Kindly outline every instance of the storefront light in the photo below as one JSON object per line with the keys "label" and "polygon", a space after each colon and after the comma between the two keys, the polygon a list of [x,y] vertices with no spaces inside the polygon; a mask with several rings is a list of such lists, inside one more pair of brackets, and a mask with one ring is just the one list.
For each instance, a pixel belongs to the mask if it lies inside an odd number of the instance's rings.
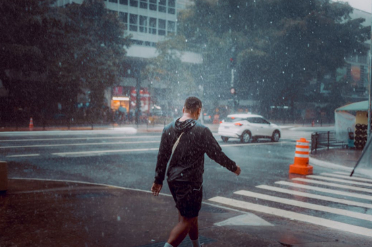
{"label": "storefront light", "polygon": [[125,101],[129,101],[129,97],[113,97],[112,100]]}

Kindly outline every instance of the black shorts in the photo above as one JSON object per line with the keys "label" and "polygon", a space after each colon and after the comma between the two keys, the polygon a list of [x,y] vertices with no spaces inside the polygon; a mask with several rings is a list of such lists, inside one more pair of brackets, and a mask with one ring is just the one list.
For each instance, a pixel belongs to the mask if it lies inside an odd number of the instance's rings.
{"label": "black shorts", "polygon": [[168,182],[169,188],[176,204],[176,208],[180,211],[181,216],[189,218],[197,217],[199,212],[201,208],[202,198],[202,183],[178,182]]}

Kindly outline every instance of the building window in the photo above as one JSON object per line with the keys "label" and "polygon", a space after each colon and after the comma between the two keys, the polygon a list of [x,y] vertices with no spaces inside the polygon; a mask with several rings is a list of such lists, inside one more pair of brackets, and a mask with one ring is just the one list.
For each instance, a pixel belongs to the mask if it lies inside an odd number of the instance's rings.
{"label": "building window", "polygon": [[170,34],[175,33],[175,22],[171,21],[168,21],[168,25],[167,30],[168,30],[167,34],[169,35]]}
{"label": "building window", "polygon": [[120,2],[119,3],[123,5],[128,5],[128,0],[120,0]]}
{"label": "building window", "polygon": [[166,0],[159,0],[159,4],[158,9],[159,7],[159,12],[164,12],[165,14],[166,10]]}
{"label": "building window", "polygon": [[157,0],[149,0],[150,3],[149,8],[151,10],[156,11],[157,9]]}
{"label": "building window", "polygon": [[156,34],[156,30],[157,22],[156,18],[154,18],[150,17],[149,22],[149,33],[152,34]]}
{"label": "building window", "polygon": [[171,14],[175,14],[176,10],[175,12],[175,0],[168,0],[168,13]]}
{"label": "building window", "polygon": [[133,31],[138,31],[138,15],[130,14],[130,29],[128,30]]}
{"label": "building window", "polygon": [[137,40],[132,40],[133,44],[139,45],[143,45],[143,41]]}
{"label": "building window", "polygon": [[148,4],[148,0],[140,0],[140,8],[147,9]]}
{"label": "building window", "polygon": [[139,27],[140,32],[145,33],[147,33],[147,26],[148,28],[147,21],[147,17],[145,16],[140,16],[140,29]]}
{"label": "building window", "polygon": [[119,1],[117,0],[109,0],[109,2],[113,3],[117,3]]}
{"label": "building window", "polygon": [[134,7],[138,7],[138,0],[130,0],[130,6]]}
{"label": "building window", "polygon": [[128,14],[129,13],[119,12],[119,17],[120,21],[124,23],[125,29],[126,31],[128,28]]}
{"label": "building window", "polygon": [[159,19],[158,22],[158,35],[165,35],[166,31],[165,33],[166,24],[166,21],[162,19]]}

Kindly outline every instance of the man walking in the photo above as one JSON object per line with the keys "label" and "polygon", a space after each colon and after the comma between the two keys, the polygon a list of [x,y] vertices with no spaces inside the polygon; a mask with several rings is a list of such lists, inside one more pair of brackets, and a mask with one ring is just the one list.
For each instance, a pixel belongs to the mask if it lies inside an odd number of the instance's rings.
{"label": "man walking", "polygon": [[169,187],[179,212],[179,222],[172,230],[165,246],[178,246],[188,234],[194,246],[200,246],[198,238],[198,213],[201,208],[202,196],[202,188],[204,168],[204,155],[205,153],[212,159],[237,175],[242,171],[233,161],[226,156],[208,128],[197,122],[201,112],[202,107],[202,103],[197,97],[190,97],[186,99],[183,109],[183,116],[165,127],[163,131],[158,155],[155,173],[155,180],[152,186],[151,190],[155,196],[159,195],[163,182],[168,163],[167,179]]}

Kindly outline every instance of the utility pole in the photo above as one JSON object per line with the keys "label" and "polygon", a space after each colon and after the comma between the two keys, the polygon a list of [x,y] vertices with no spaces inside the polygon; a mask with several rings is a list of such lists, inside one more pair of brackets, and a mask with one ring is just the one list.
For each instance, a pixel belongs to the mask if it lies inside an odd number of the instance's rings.
{"label": "utility pole", "polygon": [[138,64],[137,69],[136,67],[134,71],[136,82],[136,106],[135,117],[135,121],[138,127],[139,124],[139,122],[141,107],[141,98],[140,94],[141,80],[141,68]]}

